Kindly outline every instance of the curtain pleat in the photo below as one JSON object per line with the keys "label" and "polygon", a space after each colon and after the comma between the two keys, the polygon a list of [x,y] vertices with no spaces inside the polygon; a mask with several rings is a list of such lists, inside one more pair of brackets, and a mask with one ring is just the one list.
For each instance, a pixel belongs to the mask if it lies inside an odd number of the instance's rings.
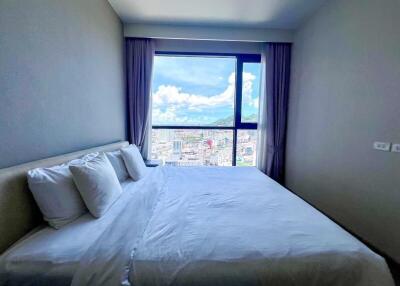
{"label": "curtain pleat", "polygon": [[258,155],[257,166],[270,177],[280,183],[284,183],[284,173],[287,119],[290,78],[291,52],[291,44],[283,43],[267,43],[263,58],[264,71],[263,76],[264,80],[260,103],[259,132],[258,147],[259,151]]}
{"label": "curtain pleat", "polygon": [[128,121],[128,138],[131,143],[137,145],[144,158],[147,159],[150,146],[149,138],[151,130],[151,82],[153,65],[155,50],[154,41],[150,39],[144,39],[126,38],[126,64],[127,86]]}

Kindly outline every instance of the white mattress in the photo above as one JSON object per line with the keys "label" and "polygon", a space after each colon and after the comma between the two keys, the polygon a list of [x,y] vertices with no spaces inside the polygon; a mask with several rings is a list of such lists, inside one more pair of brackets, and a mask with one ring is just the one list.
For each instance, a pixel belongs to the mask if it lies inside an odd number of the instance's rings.
{"label": "white mattress", "polygon": [[384,260],[322,214],[254,168],[212,168],[193,167],[189,168],[154,168],[152,173],[140,183],[129,182],[124,185],[124,195],[103,218],[96,220],[87,214],[61,230],[41,229],[15,245],[1,258],[0,273],[7,273],[15,285],[39,285],[51,280],[51,285],[69,285],[73,277],[73,285],[119,285],[123,283],[135,285],[334,285],[394,285]]}
{"label": "white mattress", "polygon": [[80,260],[91,245],[107,228],[117,216],[121,210],[128,202],[128,198],[138,190],[143,183],[128,180],[122,183],[122,185],[124,191],[119,200],[112,206],[105,216],[96,219],[89,213],[82,216],[73,222],[65,226],[59,230],[46,226],[41,226],[36,228],[15,244],[1,256],[0,263],[0,286],[7,275],[10,285],[42,285],[46,283],[49,285],[70,285],[74,274]]}

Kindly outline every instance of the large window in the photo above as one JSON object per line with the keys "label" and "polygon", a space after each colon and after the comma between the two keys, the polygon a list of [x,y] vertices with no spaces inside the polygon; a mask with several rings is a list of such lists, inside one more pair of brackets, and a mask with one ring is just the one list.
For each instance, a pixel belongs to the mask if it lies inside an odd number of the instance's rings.
{"label": "large window", "polygon": [[206,165],[211,166],[255,166],[257,133],[258,105],[260,86],[260,55],[216,55],[157,53],[154,62],[152,89],[152,159],[162,159],[167,165],[184,166]]}

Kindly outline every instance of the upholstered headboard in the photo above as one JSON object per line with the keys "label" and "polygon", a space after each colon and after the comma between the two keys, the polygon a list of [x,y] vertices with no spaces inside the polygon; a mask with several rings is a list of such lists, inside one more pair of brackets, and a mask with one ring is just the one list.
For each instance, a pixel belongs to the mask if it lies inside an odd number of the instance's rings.
{"label": "upholstered headboard", "polygon": [[124,141],[115,143],[75,152],[28,163],[3,169],[0,169],[0,254],[4,252],[11,245],[43,221],[39,210],[28,188],[26,177],[26,173],[31,169],[39,167],[48,167],[66,162],[92,152],[105,152],[119,149],[128,145],[128,142]]}

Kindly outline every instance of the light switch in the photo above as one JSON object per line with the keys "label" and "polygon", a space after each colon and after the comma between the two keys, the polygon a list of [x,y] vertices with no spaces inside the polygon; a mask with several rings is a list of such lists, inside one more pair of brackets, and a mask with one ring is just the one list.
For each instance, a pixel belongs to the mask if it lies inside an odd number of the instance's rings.
{"label": "light switch", "polygon": [[392,144],[391,151],[392,152],[400,152],[400,144],[398,143],[394,143],[396,144]]}
{"label": "light switch", "polygon": [[387,142],[374,142],[373,147],[374,149],[382,151],[390,152],[391,148],[391,143]]}

